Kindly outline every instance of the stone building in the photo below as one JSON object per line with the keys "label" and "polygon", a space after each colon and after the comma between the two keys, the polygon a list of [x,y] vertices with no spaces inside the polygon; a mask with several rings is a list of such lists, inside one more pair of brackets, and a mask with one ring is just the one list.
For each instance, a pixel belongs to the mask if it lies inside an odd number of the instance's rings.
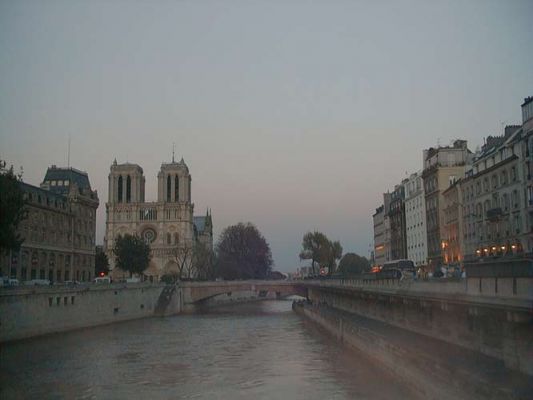
{"label": "stone building", "polygon": [[179,162],[163,163],[157,176],[158,182],[157,202],[145,202],[145,179],[142,168],[136,164],[117,164],[116,160],[110,167],[108,201],[106,205],[106,233],[104,241],[104,247],[109,259],[113,277],[119,278],[127,275],[125,271],[114,269],[115,258],[112,252],[116,238],[120,235],[128,234],[137,235],[150,245],[152,258],[149,267],[144,273],[152,280],[157,280],[166,274],[176,273],[181,262],[176,255],[187,258],[185,265],[190,268],[192,260],[192,250],[197,241],[203,242],[212,250],[212,220],[209,212],[203,217],[193,217],[194,205],[191,200],[191,176],[188,168],[183,159]]}
{"label": "stone building", "polygon": [[522,167],[525,180],[524,196],[525,200],[528,218],[526,224],[526,231],[528,234],[523,238],[525,251],[531,254],[533,251],[533,95],[524,99],[524,103],[521,105],[522,111],[522,121],[521,136],[523,160]]}
{"label": "stone building", "polygon": [[453,181],[449,187],[443,191],[443,197],[444,203],[443,214],[444,234],[441,245],[444,259],[444,264],[449,265],[454,265],[458,266],[462,264],[464,257],[463,222],[463,202],[461,179]]}
{"label": "stone building", "polygon": [[444,217],[443,211],[444,207],[443,191],[449,187],[452,183],[464,175],[466,166],[471,163],[472,154],[468,149],[466,140],[456,140],[451,146],[432,148],[423,151],[424,165],[424,169],[422,175],[424,184],[426,211],[427,246],[428,250],[428,264],[431,269],[443,264],[444,259],[443,248],[443,239],[445,235],[443,219]]}
{"label": "stone building", "polygon": [[374,239],[374,265],[381,266],[385,263],[385,253],[384,236],[385,232],[384,225],[384,206],[382,205],[378,207],[373,215]]}
{"label": "stone building", "polygon": [[97,192],[92,190],[87,173],[71,168],[59,168],[53,165],[48,169],[40,187],[21,182],[20,184],[26,204],[27,218],[20,223],[18,230],[24,241],[19,251],[2,257],[2,275],[18,279],[22,281],[39,279],[53,282],[76,281],[90,281],[94,276],[96,210],[99,204]]}
{"label": "stone building", "polygon": [[391,194],[389,193],[383,193],[384,204],[377,208],[373,216],[374,234],[374,264],[382,267],[385,262],[390,260],[390,223],[388,213],[384,210],[389,210]]}
{"label": "stone building", "polygon": [[407,246],[407,259],[412,260],[416,266],[422,266],[426,265],[427,259],[427,244],[426,221],[424,187],[421,172],[417,172],[410,175],[405,185],[405,204],[406,224]]}
{"label": "stone building", "polygon": [[[502,136],[488,136],[481,150],[476,156],[472,166],[461,185],[463,194],[464,211],[463,222],[465,229],[464,237],[465,259],[516,253],[531,252],[533,248],[533,211],[531,175],[531,152],[533,148],[532,132],[533,108],[533,98],[528,98],[522,106],[523,116],[523,125],[506,126]],[[532,108],[529,115],[524,108],[528,107]]]}
{"label": "stone building", "polygon": [[391,195],[390,205],[388,214],[390,221],[390,259],[393,260],[406,259],[407,257],[406,217],[405,212],[405,186],[406,181],[405,180],[400,184],[395,186],[394,190]]}

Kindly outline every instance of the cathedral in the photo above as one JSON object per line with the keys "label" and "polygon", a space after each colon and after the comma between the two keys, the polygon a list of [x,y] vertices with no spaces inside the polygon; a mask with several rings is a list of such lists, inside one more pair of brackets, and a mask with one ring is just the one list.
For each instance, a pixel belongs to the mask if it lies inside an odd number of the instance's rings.
{"label": "cathedral", "polygon": [[113,253],[114,242],[119,235],[130,234],[140,236],[151,248],[151,262],[144,274],[152,281],[157,281],[164,275],[177,272],[180,260],[176,260],[176,248],[184,249],[185,253],[190,254],[193,247],[200,243],[212,251],[213,241],[211,213],[207,211],[205,216],[194,216],[194,205],[191,201],[191,177],[188,167],[182,158],[180,162],[175,162],[173,157],[172,163],[163,163],[157,176],[158,182],[157,202],[145,202],[145,179],[142,168],[138,165],[130,163],[117,164],[116,159],[110,167],[108,201],[106,205],[106,232],[104,240],[104,248],[109,260],[111,273],[115,280],[129,275],[124,271],[114,268],[115,260]]}

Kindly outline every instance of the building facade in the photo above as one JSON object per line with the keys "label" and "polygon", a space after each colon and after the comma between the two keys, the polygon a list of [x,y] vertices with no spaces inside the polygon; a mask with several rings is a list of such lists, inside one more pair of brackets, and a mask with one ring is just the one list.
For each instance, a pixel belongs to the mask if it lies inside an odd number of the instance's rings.
{"label": "building facade", "polygon": [[410,175],[408,180],[405,185],[405,198],[406,229],[407,243],[407,259],[412,260],[416,266],[422,266],[426,265],[427,259],[427,244],[426,221],[424,187],[421,172],[417,172]]}
{"label": "building facade", "polygon": [[383,194],[383,204],[377,208],[373,216],[374,232],[374,264],[377,266],[382,266],[386,261],[390,261],[391,241],[390,219],[389,218],[388,211],[390,208],[391,194],[387,192]]}
{"label": "building facade", "polygon": [[463,222],[463,203],[461,179],[451,183],[451,184],[443,193],[444,207],[443,212],[444,234],[441,244],[443,252],[444,264],[459,266],[462,264],[464,257]]}
{"label": "building facade", "polygon": [[21,182],[20,184],[26,204],[27,216],[19,225],[18,232],[24,240],[20,250],[2,257],[2,275],[23,281],[36,280],[47,280],[51,282],[78,281],[82,282],[90,281],[94,276],[96,213],[99,203],[97,192],[92,190],[87,173],[73,168],[59,168],[54,165],[48,169],[40,187]]}
{"label": "building facade", "polygon": [[[467,259],[531,252],[532,246],[531,191],[530,159],[531,133],[525,120],[522,126],[507,126],[502,136],[489,136],[479,154],[475,157],[471,170],[467,172],[464,186],[465,210],[464,224],[466,228],[465,246]],[[526,99],[525,106],[533,102]]]}
{"label": "building facade", "polygon": [[407,257],[406,217],[405,210],[405,186],[406,181],[404,181],[400,184],[395,186],[394,190],[391,195],[390,205],[388,214],[390,221],[390,259],[393,260],[406,259]]}
{"label": "building facade", "polygon": [[444,203],[443,192],[454,182],[465,174],[466,166],[470,164],[472,159],[472,153],[468,150],[466,141],[462,140],[456,140],[451,146],[432,148],[425,150],[423,154],[424,160],[424,169],[422,175],[424,183],[426,210],[427,245],[428,253],[428,266],[432,269],[436,268],[444,263],[443,240],[445,236],[444,223]]}
{"label": "building facade", "polygon": [[522,111],[522,128],[521,128],[523,162],[522,167],[525,180],[524,196],[526,204],[528,218],[526,222],[526,230],[528,233],[524,239],[524,247],[527,253],[533,253],[533,95],[524,99],[524,103],[521,105]]}
{"label": "building facade", "polygon": [[191,200],[191,176],[188,168],[183,159],[179,162],[163,163],[157,176],[158,182],[157,202],[145,202],[145,181],[142,168],[136,164],[117,164],[116,159],[110,169],[108,201],[106,205],[106,233],[104,241],[104,247],[110,262],[110,267],[115,278],[126,276],[126,272],[115,268],[115,258],[112,252],[116,238],[121,235],[130,234],[140,236],[151,248],[151,262],[144,274],[152,280],[158,280],[164,275],[176,273],[183,265],[189,269],[192,262],[192,250],[197,241],[205,243],[212,251],[212,220],[209,212],[203,217],[193,217],[194,205]]}

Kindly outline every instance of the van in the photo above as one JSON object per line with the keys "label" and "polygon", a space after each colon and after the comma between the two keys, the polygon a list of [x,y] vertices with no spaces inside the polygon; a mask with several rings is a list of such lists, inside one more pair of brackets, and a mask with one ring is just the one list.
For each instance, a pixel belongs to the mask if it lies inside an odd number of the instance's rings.
{"label": "van", "polygon": [[111,281],[110,277],[98,277],[94,278],[93,282],[97,284],[107,284],[111,283]]}

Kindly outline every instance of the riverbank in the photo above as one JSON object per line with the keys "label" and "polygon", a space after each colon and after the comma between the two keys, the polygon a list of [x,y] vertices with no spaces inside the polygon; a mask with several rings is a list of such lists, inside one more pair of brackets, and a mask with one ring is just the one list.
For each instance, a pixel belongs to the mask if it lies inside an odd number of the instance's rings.
{"label": "riverbank", "polygon": [[[140,283],[136,284],[93,285],[32,287],[0,291],[0,342],[4,342],[32,338],[38,336],[115,323],[136,319],[153,317],[164,293],[165,285]],[[165,307],[165,312],[174,314],[179,312],[181,305],[175,301],[170,301]]]}
{"label": "riverbank", "polygon": [[219,306],[273,299],[277,299],[277,294],[273,292],[254,290],[232,291],[210,297],[196,303],[186,296],[188,288],[178,285],[171,285],[144,283],[120,284],[90,284],[70,286],[37,286],[12,288],[0,290],[0,343],[31,338],[39,336],[104,325],[136,319],[168,316],[185,313],[194,313],[198,310]]}
{"label": "riverbank", "polygon": [[345,345],[362,352],[385,367],[424,398],[444,400],[466,399],[528,399],[533,390],[533,386],[526,375],[506,369],[501,361],[436,339],[404,330],[373,319],[366,318],[330,307],[324,304],[314,304],[307,302],[293,302],[294,311],[322,327]]}

